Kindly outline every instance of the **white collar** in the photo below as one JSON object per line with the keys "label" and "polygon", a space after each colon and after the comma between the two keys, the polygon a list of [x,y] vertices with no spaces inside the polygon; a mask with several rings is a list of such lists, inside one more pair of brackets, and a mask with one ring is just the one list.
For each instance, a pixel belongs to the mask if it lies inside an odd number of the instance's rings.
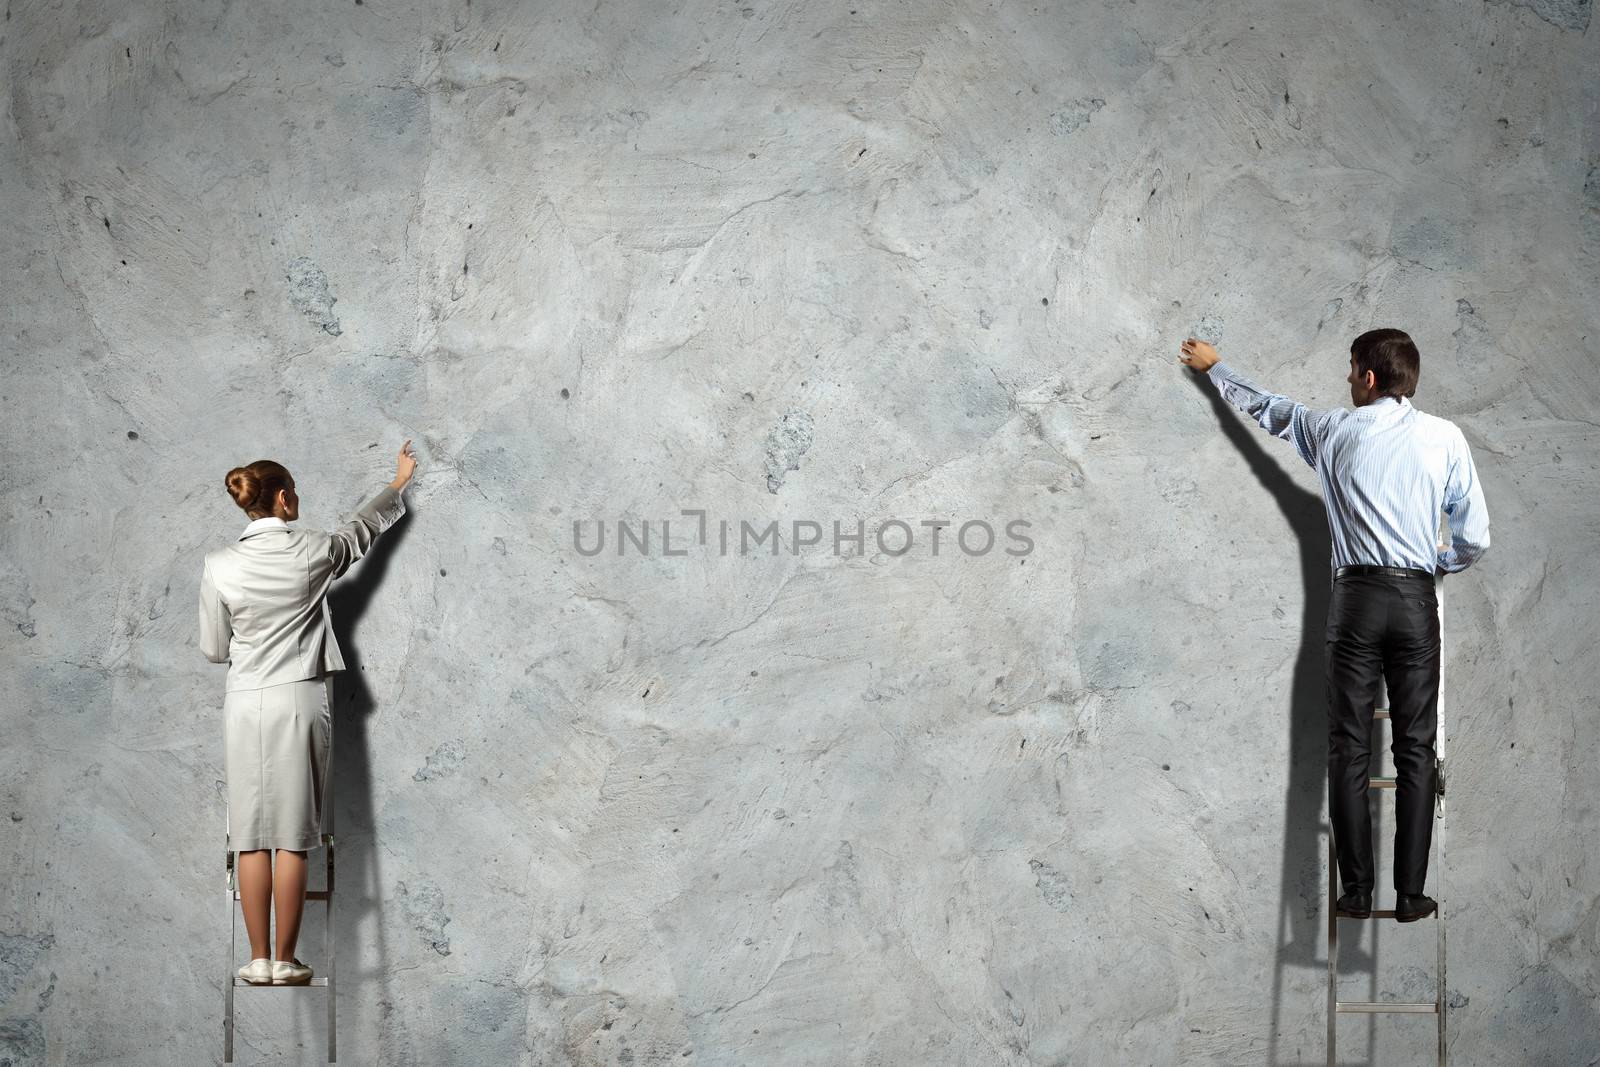
{"label": "white collar", "polygon": [[265,529],[274,528],[288,528],[285,520],[276,516],[265,516],[249,522],[240,535],[239,539],[241,540]]}
{"label": "white collar", "polygon": [[[1356,410],[1370,412],[1374,417],[1403,412],[1412,408],[1409,398],[1384,395]],[[1394,404],[1386,404],[1385,401],[1394,401]]]}

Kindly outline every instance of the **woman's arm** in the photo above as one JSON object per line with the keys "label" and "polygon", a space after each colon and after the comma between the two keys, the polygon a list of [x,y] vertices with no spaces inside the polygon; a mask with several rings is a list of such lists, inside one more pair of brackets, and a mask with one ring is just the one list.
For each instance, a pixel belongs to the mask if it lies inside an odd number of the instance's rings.
{"label": "woman's arm", "polygon": [[406,513],[405,501],[400,491],[391,484],[384,487],[357,508],[353,515],[333,530],[329,542],[328,551],[334,579],[342,576],[353,563],[363,557],[381,533]]}
{"label": "woman's arm", "polygon": [[351,564],[365,555],[380,534],[406,513],[406,508],[402,492],[414,473],[417,463],[409,438],[401,447],[397,459],[397,474],[391,482],[359,507],[353,516],[333,531],[329,543],[329,557],[335,578],[342,576]]}
{"label": "woman's arm", "polygon": [[210,662],[219,663],[229,661],[232,631],[230,610],[214,584],[207,559],[203,571],[199,595],[199,643],[201,651]]}

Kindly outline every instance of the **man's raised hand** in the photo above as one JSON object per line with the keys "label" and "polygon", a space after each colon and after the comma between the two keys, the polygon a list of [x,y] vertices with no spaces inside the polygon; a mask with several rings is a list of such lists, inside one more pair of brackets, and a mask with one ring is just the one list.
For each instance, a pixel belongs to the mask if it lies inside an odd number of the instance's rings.
{"label": "man's raised hand", "polygon": [[1190,337],[1181,344],[1180,361],[1198,372],[1206,372],[1220,359],[1215,348],[1209,343]]}

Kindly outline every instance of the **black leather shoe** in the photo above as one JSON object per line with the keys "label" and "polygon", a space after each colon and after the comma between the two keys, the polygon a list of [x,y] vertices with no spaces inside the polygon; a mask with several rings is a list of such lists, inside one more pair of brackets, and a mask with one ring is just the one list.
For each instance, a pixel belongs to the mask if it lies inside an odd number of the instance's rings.
{"label": "black leather shoe", "polygon": [[1395,912],[1395,917],[1398,922],[1414,922],[1434,913],[1438,905],[1432,898],[1421,894],[1413,895],[1397,894]]}
{"label": "black leather shoe", "polygon": [[1336,903],[1336,915],[1343,917],[1361,919],[1370,918],[1371,912],[1371,891],[1351,891],[1339,897]]}

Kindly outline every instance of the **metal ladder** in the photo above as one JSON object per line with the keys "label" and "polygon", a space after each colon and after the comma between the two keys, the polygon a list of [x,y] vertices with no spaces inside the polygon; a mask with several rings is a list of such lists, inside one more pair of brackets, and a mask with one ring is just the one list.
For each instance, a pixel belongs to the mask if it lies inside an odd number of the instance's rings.
{"label": "metal ladder", "polygon": [[226,878],[231,916],[228,962],[225,978],[224,1063],[233,1063],[235,1022],[234,991],[236,987],[267,989],[299,989],[318,986],[326,990],[328,1038],[327,1062],[337,1063],[334,910],[334,839],[332,833],[324,833],[321,838],[326,858],[326,875],[325,888],[321,890],[306,889],[305,901],[323,901],[326,906],[324,932],[324,954],[326,973],[312,978],[306,983],[299,985],[272,985],[254,986],[237,975],[237,935],[240,922],[239,891],[230,828],[226,842]]}
{"label": "metal ladder", "polygon": [[[1444,880],[1445,850],[1445,765],[1443,717],[1443,656],[1441,647],[1440,709],[1435,740],[1436,776],[1434,844],[1436,851],[1432,867],[1437,909],[1433,915],[1436,931],[1437,971],[1434,1000],[1423,1002],[1384,1001],[1341,1001],[1337,999],[1338,925],[1339,917],[1336,912],[1338,889],[1336,848],[1330,822],[1328,842],[1327,909],[1327,1067],[1336,1067],[1336,1023],[1341,1014],[1373,1014],[1378,1013],[1433,1014],[1437,1021],[1437,1054],[1439,1067],[1446,1067],[1447,1041],[1446,937]],[[1369,777],[1369,790],[1393,790],[1397,782],[1393,776],[1375,775]],[[1438,595],[1441,642],[1443,633],[1443,592],[1437,577],[1434,584]],[[1394,917],[1396,911],[1373,909],[1369,920],[1346,920],[1361,922]],[[1374,709],[1374,720],[1390,721],[1388,708]],[[1383,750],[1374,748],[1375,757]]]}

